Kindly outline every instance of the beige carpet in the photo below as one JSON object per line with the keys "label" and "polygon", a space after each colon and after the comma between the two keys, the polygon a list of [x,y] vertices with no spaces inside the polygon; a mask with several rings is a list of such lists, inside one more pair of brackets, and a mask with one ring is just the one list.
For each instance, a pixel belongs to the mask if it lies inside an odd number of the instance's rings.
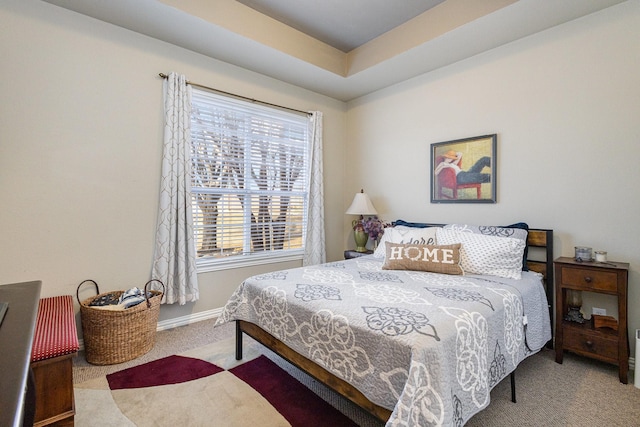
{"label": "beige carpet", "polygon": [[516,370],[517,404],[510,402],[510,386],[508,378],[504,380],[491,392],[491,405],[468,421],[467,426],[595,426],[640,426],[640,391],[631,384],[625,385],[619,382],[617,367],[565,353],[563,365],[555,363],[555,351],[546,350],[525,360]]}
{"label": "beige carpet", "polygon": [[[525,360],[516,371],[517,404],[511,402],[509,378],[504,379],[492,392],[490,406],[472,418],[466,425],[472,426],[631,426],[640,425],[640,389],[635,388],[631,377],[628,386],[618,382],[617,367],[566,353],[563,365],[555,364],[553,351],[544,351]],[[74,360],[74,377],[76,400],[76,426],[126,426],[135,425],[114,407],[114,401],[104,384],[106,374],[174,354],[190,355],[208,360],[225,368],[234,366],[234,333],[233,324],[213,329],[213,321],[203,321],[195,324],[157,333],[157,344],[151,352],[135,360],[121,364],[101,367],[88,364],[81,354]],[[245,337],[245,360],[265,354],[330,403],[363,427],[378,427],[384,425],[290,365],[260,345]],[[152,418],[151,414],[160,413],[164,409],[142,403],[135,408],[141,413],[141,419]],[[231,424],[213,421],[206,425],[243,426],[264,425],[244,417]],[[177,424],[167,418],[160,423],[154,415],[156,425],[173,426]],[[183,426],[199,425],[182,423]]]}

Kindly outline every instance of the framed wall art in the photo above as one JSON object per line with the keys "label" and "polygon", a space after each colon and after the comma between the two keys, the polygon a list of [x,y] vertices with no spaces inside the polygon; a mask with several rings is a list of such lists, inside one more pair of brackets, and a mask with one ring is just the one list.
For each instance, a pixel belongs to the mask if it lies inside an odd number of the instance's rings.
{"label": "framed wall art", "polygon": [[496,162],[497,134],[486,135],[431,144],[431,203],[496,203]]}

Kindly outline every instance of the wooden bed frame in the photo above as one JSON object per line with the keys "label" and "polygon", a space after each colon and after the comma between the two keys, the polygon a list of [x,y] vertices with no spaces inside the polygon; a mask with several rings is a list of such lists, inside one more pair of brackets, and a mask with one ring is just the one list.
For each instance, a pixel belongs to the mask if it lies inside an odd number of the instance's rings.
{"label": "wooden bed frame", "polygon": [[[243,320],[236,320],[236,360],[242,360],[242,334],[245,333],[312,377],[383,421],[387,421],[391,415],[391,411],[372,402],[354,387],[309,359],[294,351],[281,341],[254,324]],[[527,244],[529,248],[541,248],[543,255],[529,251],[527,262],[529,270],[541,273],[544,278],[545,291],[548,301],[552,335],[553,333],[553,230],[545,229],[529,229]],[[512,401],[515,402],[515,378],[512,372],[511,377]],[[547,343],[547,347],[552,348],[552,339]],[[540,260],[534,260],[528,259],[534,255]]]}

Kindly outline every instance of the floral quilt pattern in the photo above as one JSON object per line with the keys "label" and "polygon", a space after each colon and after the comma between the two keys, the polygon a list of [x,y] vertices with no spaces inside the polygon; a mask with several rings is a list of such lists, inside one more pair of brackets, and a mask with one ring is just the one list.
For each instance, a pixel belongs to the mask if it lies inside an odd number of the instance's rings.
{"label": "floral quilt pattern", "polygon": [[218,325],[239,319],[254,323],[298,352],[356,387],[373,402],[393,411],[386,426],[421,426],[462,425],[490,403],[490,390],[514,370],[522,360],[542,348],[551,337],[548,309],[540,274],[524,271],[520,280],[483,276],[450,276],[426,272],[381,270],[383,260],[368,256],[354,259],[254,276],[244,281],[231,297],[218,320]]}

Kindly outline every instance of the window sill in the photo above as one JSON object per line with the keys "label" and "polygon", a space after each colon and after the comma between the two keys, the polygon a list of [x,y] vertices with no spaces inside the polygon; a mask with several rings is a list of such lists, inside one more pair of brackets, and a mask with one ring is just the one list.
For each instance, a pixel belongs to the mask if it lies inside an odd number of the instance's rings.
{"label": "window sill", "polygon": [[299,251],[293,251],[285,254],[277,255],[260,255],[256,254],[250,255],[231,257],[227,259],[206,259],[196,260],[197,273],[203,273],[231,269],[241,268],[269,264],[296,261],[301,261],[303,258],[303,252]]}

